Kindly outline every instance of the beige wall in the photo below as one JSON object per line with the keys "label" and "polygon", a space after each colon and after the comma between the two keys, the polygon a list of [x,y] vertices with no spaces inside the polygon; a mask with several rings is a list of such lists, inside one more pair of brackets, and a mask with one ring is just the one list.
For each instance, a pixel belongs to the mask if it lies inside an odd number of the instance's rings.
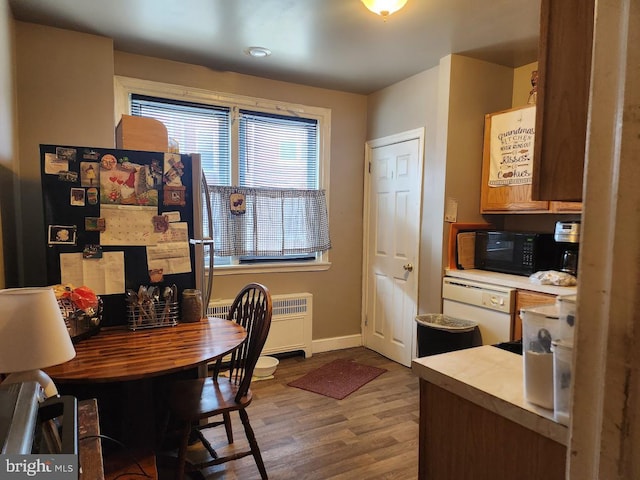
{"label": "beige wall", "polygon": [[[368,98],[367,139],[372,140],[419,128],[425,128],[425,144],[423,178],[423,204],[441,203],[437,196],[442,196],[438,186],[441,182],[435,181],[438,176],[437,172],[444,169],[437,166],[441,161],[436,151],[439,67],[434,67],[372,94]],[[442,221],[442,212],[437,208],[423,208],[421,223],[420,265],[418,282],[419,288],[418,302],[422,312],[430,311],[429,297],[430,287],[434,281],[433,271],[439,272],[440,252],[438,248],[432,249],[433,241],[431,225]],[[435,241],[436,247],[440,243]]]}
{"label": "beige wall", "polygon": [[458,200],[458,222],[482,221],[479,211],[480,187],[484,118],[485,113],[510,107],[513,77],[513,69],[457,55],[452,55],[442,58],[438,66],[370,95],[368,103],[368,122],[367,139],[374,139],[425,126],[425,156],[423,188],[418,312],[437,312],[441,310],[441,284],[448,238],[448,223],[444,222],[445,199],[449,197]]}
{"label": "beige wall", "polygon": [[366,96],[276,81],[229,72],[220,72],[203,67],[120,52],[115,52],[115,74],[120,75],[211,90],[331,109],[330,223],[332,247],[330,254],[331,267],[328,271],[316,272],[217,276],[214,280],[213,298],[232,298],[243,285],[250,281],[258,281],[267,285],[274,295],[307,291],[314,295],[313,340],[360,335],[361,311],[362,220],[363,172],[366,113]]}
{"label": "beige wall", "polygon": [[114,143],[113,116],[113,47],[111,39],[16,21],[16,51],[19,127],[19,165],[20,191],[17,206],[20,210],[17,233],[18,243],[18,256],[22,262],[19,282],[24,286],[46,284],[44,275],[45,229],[42,211],[40,180],[39,144],[79,145],[113,147]]}
{"label": "beige wall", "polygon": [[450,88],[451,94],[449,98],[448,111],[447,159],[446,164],[446,198],[456,199],[458,206],[458,222],[479,222],[483,220],[480,214],[480,183],[484,140],[484,115],[488,113],[510,108],[513,83],[513,69],[503,66],[457,55],[451,55]]}
{"label": "beige wall", "polygon": [[[357,95],[267,80],[256,77],[216,71],[202,67],[115,52],[110,39],[25,23],[17,22],[17,82],[19,86],[18,109],[20,113],[20,165],[22,218],[30,220],[23,223],[19,238],[31,238],[31,245],[44,245],[44,231],[40,197],[38,144],[45,143],[112,147],[114,143],[114,117],[113,74],[122,75],[219,91],[328,108],[332,110],[330,221],[333,248],[330,253],[331,267],[328,271],[290,274],[284,273],[265,275],[234,275],[215,278],[214,297],[232,297],[247,281],[256,280],[267,284],[274,294],[307,291],[314,293],[314,339],[360,335],[361,250],[362,238],[363,147],[366,117],[366,97]],[[44,251],[18,251],[24,263],[24,285],[41,284]],[[29,202],[27,198],[36,198],[36,202]]]}
{"label": "beige wall", "polygon": [[538,66],[538,62],[532,62],[532,63],[513,69],[513,84],[512,107],[523,106],[527,104],[532,87],[531,82],[531,72],[537,70]]}
{"label": "beige wall", "polygon": [[44,233],[40,197],[38,144],[49,143],[111,147],[114,143],[113,74],[275,100],[329,108],[332,112],[330,219],[333,249],[329,252],[332,265],[328,271],[318,272],[216,276],[213,297],[230,298],[249,280],[261,281],[269,286],[274,294],[308,290],[314,294],[314,340],[360,335],[362,266],[363,161],[365,141],[425,126],[425,155],[419,311],[440,311],[440,286],[448,229],[443,217],[445,197],[455,197],[459,203],[458,221],[477,221],[480,185],[468,171],[479,173],[482,148],[482,120],[484,113],[510,107],[515,74],[511,69],[455,55],[445,57],[440,65],[367,97],[210,69],[204,67],[114,51],[111,39],[15,21],[19,125],[19,144],[20,150],[17,243],[22,275],[16,280],[22,285],[43,284],[44,250]]}

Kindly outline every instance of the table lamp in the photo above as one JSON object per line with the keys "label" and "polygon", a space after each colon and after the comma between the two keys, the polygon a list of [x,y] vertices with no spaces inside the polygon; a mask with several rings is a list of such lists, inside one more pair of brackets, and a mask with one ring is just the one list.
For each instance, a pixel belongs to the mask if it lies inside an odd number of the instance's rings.
{"label": "table lamp", "polygon": [[16,288],[0,290],[0,372],[9,374],[2,383],[18,383],[26,381],[37,381],[43,388],[45,397],[57,396],[58,392],[52,380],[42,369],[63,363],[75,357],[76,353],[72,343],[54,293],[51,287],[40,288]]}

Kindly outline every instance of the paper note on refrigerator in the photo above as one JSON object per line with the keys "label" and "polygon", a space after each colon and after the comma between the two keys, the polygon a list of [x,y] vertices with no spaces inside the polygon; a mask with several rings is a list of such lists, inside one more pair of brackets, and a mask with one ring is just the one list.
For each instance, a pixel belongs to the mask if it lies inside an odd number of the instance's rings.
{"label": "paper note on refrigerator", "polygon": [[190,250],[189,246],[188,225],[185,221],[176,223],[169,223],[169,227],[167,231],[159,235],[158,241],[156,245],[147,247],[147,261],[149,270],[162,269],[164,275],[169,274],[186,273],[191,272]]}
{"label": "paper note on refrigerator", "polygon": [[101,232],[100,237],[100,244],[104,246],[144,246],[157,244],[157,235],[154,231],[153,217],[157,215],[157,207],[126,206],[122,205],[101,205],[100,212],[101,217],[105,219],[105,231]]}
{"label": "paper note on refrigerator", "polygon": [[74,253],[60,253],[61,284],[71,284],[75,287],[82,286],[86,286],[90,288],[98,295],[107,295],[124,293],[125,289],[124,252],[103,252],[102,258],[84,259],[82,252]]}

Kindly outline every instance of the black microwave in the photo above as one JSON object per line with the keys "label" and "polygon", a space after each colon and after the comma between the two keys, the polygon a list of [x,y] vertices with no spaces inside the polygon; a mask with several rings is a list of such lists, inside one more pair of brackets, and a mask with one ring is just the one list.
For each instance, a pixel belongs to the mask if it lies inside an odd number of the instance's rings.
{"label": "black microwave", "polygon": [[539,271],[556,269],[557,261],[557,246],[552,234],[502,231],[477,231],[475,245],[475,266],[480,269],[511,274],[528,276]]}

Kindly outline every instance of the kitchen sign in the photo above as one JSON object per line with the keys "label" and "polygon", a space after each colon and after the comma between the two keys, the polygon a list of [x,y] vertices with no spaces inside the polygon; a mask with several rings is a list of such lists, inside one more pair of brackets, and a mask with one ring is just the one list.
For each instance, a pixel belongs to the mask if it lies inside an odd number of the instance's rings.
{"label": "kitchen sign", "polygon": [[492,187],[515,185],[532,184],[536,107],[531,105],[523,108],[513,110],[493,115],[491,119],[490,144],[490,168],[488,184]]}

